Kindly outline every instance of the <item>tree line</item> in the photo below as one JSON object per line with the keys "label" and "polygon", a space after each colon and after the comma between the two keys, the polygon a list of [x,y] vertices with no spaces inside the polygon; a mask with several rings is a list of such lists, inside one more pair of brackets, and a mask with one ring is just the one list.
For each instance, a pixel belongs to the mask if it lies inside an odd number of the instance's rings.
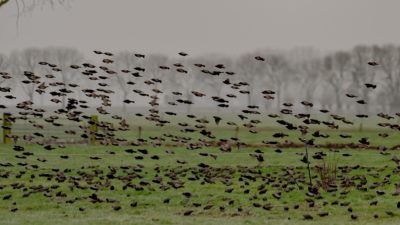
{"label": "tree line", "polygon": [[[97,88],[100,82],[104,88],[112,90],[112,106],[121,107],[125,110],[135,106],[147,104],[146,100],[137,95],[139,91],[148,92],[155,87],[147,85],[146,81],[153,79],[163,80],[155,88],[160,90],[156,98],[159,106],[168,106],[169,102],[176,101],[177,96],[172,94],[173,90],[181,92],[183,98],[193,101],[195,106],[215,108],[208,99],[212,96],[223,97],[232,93],[232,88],[223,81],[246,82],[247,92],[235,94],[236,98],[231,100],[230,106],[242,107],[248,105],[258,105],[266,110],[277,111],[283,108],[282,104],[287,102],[298,103],[303,100],[307,100],[322,108],[337,112],[397,112],[400,108],[400,46],[389,45],[359,45],[349,50],[322,53],[312,48],[299,48],[283,51],[268,49],[258,50],[235,56],[214,54],[182,57],[159,54],[148,54],[143,58],[135,56],[136,51],[127,51],[113,52],[113,56],[107,57],[114,62],[107,64],[102,61],[105,57],[94,54],[85,56],[79,49],[63,47],[29,48],[0,55],[1,87],[11,87],[14,93],[18,93],[17,100],[29,100],[40,106],[52,106],[51,95],[37,90],[42,83],[49,85],[56,80],[60,84],[50,88],[70,87],[75,84],[80,85],[61,99],[65,106],[67,97],[85,98],[80,90],[87,88]],[[72,69],[71,65],[82,66],[83,62],[95,65],[98,74],[105,74],[107,79],[97,80],[83,74],[82,70]],[[355,94],[369,103],[364,105],[358,105],[346,98],[346,94]],[[40,82],[24,82],[26,70],[40,77]],[[261,92],[266,89],[276,91],[273,101],[263,98]],[[364,83],[373,83],[378,86],[373,92],[364,89]],[[207,94],[208,98],[194,98],[192,91],[200,91]],[[39,62],[46,62],[56,65],[56,69],[40,65]],[[253,58],[259,55],[265,57],[265,62],[261,63]],[[12,100],[3,99],[5,104],[12,105]],[[378,62],[377,66],[367,65],[371,61]],[[106,73],[102,68],[106,68],[115,73]],[[184,110],[190,111],[192,106],[188,105]],[[51,80],[45,75],[54,75]]]}

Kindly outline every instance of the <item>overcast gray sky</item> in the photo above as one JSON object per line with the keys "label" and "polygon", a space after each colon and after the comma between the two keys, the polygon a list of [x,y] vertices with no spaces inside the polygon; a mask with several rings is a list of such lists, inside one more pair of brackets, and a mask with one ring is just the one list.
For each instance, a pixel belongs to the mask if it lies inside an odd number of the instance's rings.
{"label": "overcast gray sky", "polygon": [[231,0],[74,0],[68,10],[58,6],[54,9],[38,9],[31,15],[25,15],[20,20],[19,35],[16,34],[16,4],[12,0],[0,9],[0,52],[7,53],[12,50],[30,46],[73,46],[87,52],[94,49],[109,50],[119,50],[123,49],[147,53],[162,53],[171,55],[181,51],[186,51],[192,54],[214,53],[237,54],[261,48],[270,47],[280,49],[288,49],[298,46],[312,46],[321,50],[347,49],[357,44],[378,44],[389,43],[400,44],[400,29],[398,29],[400,18],[400,0]]}

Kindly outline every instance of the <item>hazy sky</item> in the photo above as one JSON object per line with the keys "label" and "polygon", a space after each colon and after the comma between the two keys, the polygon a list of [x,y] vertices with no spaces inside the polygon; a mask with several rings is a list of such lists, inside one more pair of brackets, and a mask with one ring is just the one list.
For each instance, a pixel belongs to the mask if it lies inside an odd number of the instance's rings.
{"label": "hazy sky", "polygon": [[346,49],[360,43],[367,44],[400,43],[400,29],[398,28],[400,20],[400,0],[233,0],[73,0],[67,11],[62,7],[38,9],[31,15],[25,15],[20,18],[19,35],[16,30],[16,0],[12,0],[0,9],[0,52],[7,53],[12,50],[30,46],[71,46],[87,51],[95,49],[106,50],[119,50],[123,49],[145,53],[154,52],[174,54],[180,51],[186,51],[192,54],[214,53],[235,54],[267,47],[287,49],[299,46],[313,46],[318,49],[325,50]]}

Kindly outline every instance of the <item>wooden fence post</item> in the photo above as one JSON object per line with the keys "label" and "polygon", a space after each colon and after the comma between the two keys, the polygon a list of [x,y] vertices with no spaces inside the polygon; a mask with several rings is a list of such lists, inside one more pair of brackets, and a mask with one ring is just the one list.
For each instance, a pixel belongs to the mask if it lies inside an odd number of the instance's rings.
{"label": "wooden fence post", "polygon": [[359,126],[358,131],[361,132],[363,131],[363,120],[364,119],[360,118],[360,122]]}
{"label": "wooden fence post", "polygon": [[11,144],[12,142],[11,136],[10,138],[9,135],[11,135],[11,129],[12,125],[11,118],[11,113],[3,113],[3,143],[6,144]]}
{"label": "wooden fence post", "polygon": [[236,126],[235,128],[235,132],[234,136],[237,140],[238,139],[239,131],[239,126]]}
{"label": "wooden fence post", "polygon": [[90,120],[91,122],[89,128],[90,134],[89,139],[90,137],[90,144],[94,145],[97,144],[96,135],[96,134],[98,131],[98,116],[96,115],[92,115]]}
{"label": "wooden fence post", "polygon": [[141,139],[142,137],[142,128],[140,125],[138,128],[138,139]]}

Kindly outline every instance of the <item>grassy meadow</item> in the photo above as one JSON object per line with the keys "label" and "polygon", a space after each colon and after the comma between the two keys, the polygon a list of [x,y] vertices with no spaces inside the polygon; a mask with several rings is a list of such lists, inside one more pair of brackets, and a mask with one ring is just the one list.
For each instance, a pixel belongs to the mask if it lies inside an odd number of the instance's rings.
{"label": "grassy meadow", "polygon": [[[392,159],[400,156],[399,150],[353,149],[346,148],[334,149],[309,147],[311,174],[313,185],[321,185],[323,181],[319,168],[325,164],[335,168],[335,191],[329,191],[320,187],[317,194],[311,194],[307,190],[309,179],[307,165],[300,160],[304,157],[305,148],[282,148],[260,145],[266,140],[289,141],[299,142],[300,133],[296,131],[287,131],[278,126],[274,120],[265,117],[255,129],[258,133],[250,133],[247,128],[242,128],[240,119],[230,118],[240,126],[237,135],[234,126],[226,125],[226,118],[217,127],[212,120],[206,126],[219,139],[228,139],[236,135],[241,141],[256,146],[243,146],[239,149],[233,146],[231,152],[224,152],[213,146],[189,150],[184,145],[175,146],[164,134],[191,138],[193,142],[204,137],[197,132],[184,134],[175,121],[185,122],[185,118],[171,118],[171,123],[163,127],[157,127],[141,120],[128,121],[131,127],[130,131],[117,131],[115,136],[133,140],[138,138],[137,126],[142,126],[142,138],[149,142],[142,146],[127,146],[71,145],[46,151],[42,146],[17,142],[23,148],[17,149],[12,145],[0,145],[0,224],[74,224],[78,225],[99,224],[327,224],[398,224],[400,220],[400,210],[397,206],[400,197],[396,195],[396,183],[400,183],[399,169]],[[310,126],[310,133],[317,130],[329,134],[329,138],[316,138],[316,144],[357,142],[361,137],[367,137],[371,145],[392,147],[400,144],[400,133],[386,128],[377,127],[375,123],[382,122],[378,117],[364,123],[361,131],[357,123],[334,130],[318,126]],[[14,132],[20,134],[33,132],[26,122],[17,121]],[[165,137],[164,145],[159,146],[152,145],[151,137]],[[283,138],[272,138],[275,132],[284,132],[290,136]],[[45,135],[57,134],[52,129],[42,129]],[[351,134],[351,139],[342,139],[339,134]],[[263,161],[256,160],[254,153],[263,155]],[[377,133],[388,133],[388,137],[382,138]],[[322,153],[324,160],[316,157]],[[188,123],[193,124],[193,120],[186,119]]]}

